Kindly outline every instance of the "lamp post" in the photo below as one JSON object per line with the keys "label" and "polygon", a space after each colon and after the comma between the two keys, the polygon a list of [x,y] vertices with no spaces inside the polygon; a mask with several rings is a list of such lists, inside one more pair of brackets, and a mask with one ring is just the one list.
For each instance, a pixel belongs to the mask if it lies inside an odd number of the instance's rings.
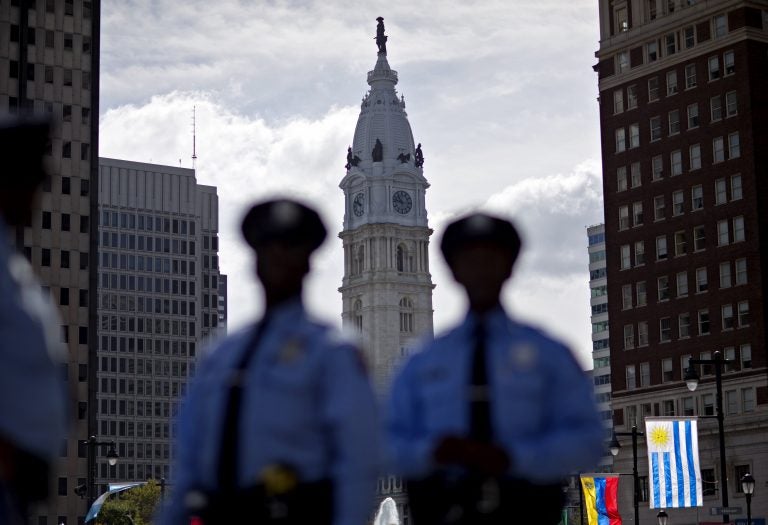
{"label": "lamp post", "polygon": [[658,523],[660,525],[667,525],[668,521],[668,515],[663,508],[657,515]]}
{"label": "lamp post", "polygon": [[[725,449],[723,404],[722,395],[722,373],[725,365],[734,363],[734,361],[725,359],[719,351],[713,352],[713,359],[689,359],[689,366],[685,372],[684,379],[688,388],[691,392],[695,391],[698,385],[699,378],[694,365],[713,365],[715,369],[716,393],[716,416],[718,423],[718,429],[720,456],[720,484],[723,508],[729,507]],[[723,523],[730,523],[729,514],[723,513]]]}
{"label": "lamp post", "polygon": [[750,473],[746,473],[741,479],[742,489],[746,497],[747,511],[747,525],[752,525],[751,514],[751,502],[752,496],[754,492],[755,486],[755,479]]}
{"label": "lamp post", "polygon": [[86,440],[79,441],[81,445],[87,446],[87,459],[88,467],[86,489],[88,506],[90,507],[96,499],[94,494],[95,490],[96,464],[96,447],[109,447],[106,457],[110,466],[116,466],[119,457],[116,451],[114,441],[98,441],[95,436],[91,436]]}
{"label": "lamp post", "polygon": [[637,447],[637,437],[645,434],[637,431],[637,425],[633,425],[631,432],[613,432],[613,436],[611,441],[609,444],[609,449],[613,457],[617,455],[621,447],[620,443],[618,441],[617,436],[632,436],[633,467],[634,510],[634,524],[639,525],[639,503],[640,499],[639,488],[639,480],[637,464],[638,460]]}

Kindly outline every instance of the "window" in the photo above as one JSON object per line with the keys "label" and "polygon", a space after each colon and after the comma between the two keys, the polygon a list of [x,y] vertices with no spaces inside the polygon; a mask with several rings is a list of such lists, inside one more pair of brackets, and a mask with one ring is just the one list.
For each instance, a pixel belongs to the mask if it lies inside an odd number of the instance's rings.
{"label": "window", "polygon": [[749,305],[748,301],[741,301],[737,303],[738,323],[739,328],[748,326],[750,321],[749,310]]}
{"label": "window", "polygon": [[746,369],[752,368],[752,364],[751,345],[749,344],[744,344],[740,346],[740,350],[741,368]]}
{"label": "window", "polygon": [[635,286],[636,290],[636,303],[638,307],[647,305],[647,298],[646,285],[645,281],[638,281]]}
{"label": "window", "polygon": [[677,37],[676,33],[672,33],[665,35],[664,41],[665,45],[665,55],[670,56],[676,53],[677,49]]}
{"label": "window", "polygon": [[658,302],[669,300],[670,296],[669,285],[669,280],[668,276],[662,276],[657,278]]}
{"label": "window", "polygon": [[737,91],[731,91],[726,93],[725,98],[726,96],[726,117],[731,117],[737,115],[738,112],[737,107]]}
{"label": "window", "polygon": [[722,104],[721,99],[719,95],[710,98],[710,105],[711,121],[718,121],[722,119]]}
{"label": "window", "polygon": [[703,496],[712,496],[716,495],[717,491],[717,487],[718,481],[715,476],[715,472],[714,469],[701,469],[702,488],[702,492]]}
{"label": "window", "polygon": [[413,303],[409,298],[405,297],[399,301],[400,313],[400,332],[405,333],[412,333],[414,328],[413,317]]}
{"label": "window", "polygon": [[654,197],[654,220],[657,221],[665,219],[665,199],[664,195],[659,195]]}
{"label": "window", "polygon": [[[626,382],[627,390],[632,390],[636,388],[636,373],[634,365],[626,365]],[[631,324],[630,327],[631,329]]]}
{"label": "window", "polygon": [[695,64],[689,64],[685,66],[685,75],[686,89],[690,89],[696,87],[697,83],[696,67]]}
{"label": "window", "polygon": [[698,128],[699,124],[699,114],[698,103],[694,103],[687,106],[687,129],[691,129]]}
{"label": "window", "polygon": [[651,102],[659,100],[659,85],[657,77],[653,77],[648,80],[648,101]]}
{"label": "window", "polygon": [[682,398],[682,416],[694,416],[695,414],[694,402],[693,397],[690,396]]}
{"label": "window", "polygon": [[61,288],[60,291],[59,305],[69,305],[69,288]]}
{"label": "window", "polygon": [[696,268],[696,292],[699,293],[706,292],[708,289],[708,284],[707,267]]}
{"label": "window", "polygon": [[680,132],[680,125],[679,110],[674,110],[669,112],[668,117],[669,135],[673,135]]}
{"label": "window", "polygon": [[655,180],[660,180],[663,176],[663,158],[660,154],[652,158],[652,180],[657,181]]}
{"label": "window", "polygon": [[665,400],[663,403],[663,415],[669,417],[674,416],[675,414],[675,401],[673,400]]}
{"label": "window", "polygon": [[733,310],[733,306],[731,304],[721,305],[721,312],[722,330],[730,330],[734,328],[735,322]]}
{"label": "window", "polygon": [[362,333],[363,327],[363,322],[362,303],[360,300],[356,300],[353,307],[353,320],[355,328],[359,333]]}
{"label": "window", "polygon": [[631,187],[633,188],[641,186],[642,182],[641,179],[640,162],[635,162],[630,165],[630,171]]}
{"label": "window", "polygon": [[626,166],[622,166],[617,168],[617,192],[627,191],[627,173]]}
{"label": "window", "polygon": [[70,231],[70,214],[66,213],[62,213],[61,216],[61,227],[62,231]]}
{"label": "window", "polygon": [[681,256],[687,254],[687,243],[686,236],[684,231],[679,231],[674,233],[674,238],[675,256]]}
{"label": "window", "polygon": [[676,71],[673,70],[666,73],[666,80],[667,96],[675,95],[678,91],[677,76]]}
{"label": "window", "polygon": [[690,170],[696,170],[701,168],[701,150],[699,144],[694,144],[689,147],[689,156]]}
{"label": "window", "polygon": [[635,123],[630,125],[629,129],[630,133],[630,141],[629,148],[636,148],[640,146],[640,137],[639,124]]}
{"label": "window", "polygon": [[705,249],[706,244],[705,230],[703,225],[700,225],[693,228],[694,242],[694,251],[700,251]]}
{"label": "window", "polygon": [[724,246],[729,244],[729,224],[727,220],[721,220],[717,222],[718,242],[718,246]]}
{"label": "window", "polygon": [[627,110],[636,108],[638,103],[637,98],[637,86],[633,84],[634,85],[627,86]]}
{"label": "window", "polygon": [[668,382],[673,381],[674,377],[673,376],[673,362],[671,358],[666,358],[662,360],[662,382]]}
{"label": "window", "polygon": [[680,338],[687,338],[691,336],[690,329],[690,314],[687,312],[678,315],[678,329]]}
{"label": "window", "polygon": [[643,347],[648,345],[648,327],[647,322],[643,321],[639,321],[637,326],[638,332],[638,347]]}
{"label": "window", "polygon": [[704,415],[714,415],[714,398],[713,394],[703,394],[702,399],[703,411]]}
{"label": "window", "polygon": [[622,286],[622,308],[626,310],[632,308],[632,284],[627,284]]}
{"label": "window", "polygon": [[713,17],[713,33],[715,38],[724,37],[727,33],[727,19],[725,14],[724,14]]}
{"label": "window", "polygon": [[689,26],[683,29],[683,42],[685,49],[689,49],[695,46],[695,30],[693,26]]}
{"label": "window", "polygon": [[621,258],[620,261],[620,266],[621,270],[630,268],[631,264],[630,263],[630,245],[622,245],[620,249]]}
{"label": "window", "polygon": [[640,386],[645,387],[650,385],[650,366],[648,362],[640,363]]}
{"label": "window", "polygon": [[720,76],[719,56],[713,56],[708,59],[708,64],[709,80],[712,81],[719,79],[721,75]]}
{"label": "window", "polygon": [[667,259],[668,254],[667,249],[667,242],[666,235],[656,237],[656,260],[662,260]]}
{"label": "window", "polygon": [[685,195],[683,194],[683,190],[672,191],[672,216],[682,215],[685,210]]}
{"label": "window", "polygon": [[623,329],[624,339],[624,350],[634,349],[634,329],[632,324],[626,324]]}
{"label": "window", "polygon": [[684,297],[688,295],[688,280],[686,271],[676,273],[676,279],[677,297]]}
{"label": "window", "polygon": [[619,89],[614,91],[613,95],[614,103],[614,114],[620,113],[624,111],[623,90]]}
{"label": "window", "polygon": [[51,216],[52,218],[51,212],[47,211],[43,211],[42,214],[42,228],[45,229],[51,229]]}
{"label": "window", "polygon": [[740,157],[740,138],[738,132],[729,133],[728,137],[729,159],[732,159]]}
{"label": "window", "polygon": [[725,161],[724,145],[724,141],[723,137],[717,137],[713,139],[713,163],[719,163]]}
{"label": "window", "polygon": [[63,85],[66,86],[71,87],[72,85],[72,70],[70,69],[64,69],[63,72]]}
{"label": "window", "polygon": [[653,41],[646,44],[646,50],[647,62],[653,62],[657,61],[659,57],[658,52],[658,41]]}
{"label": "window", "polygon": [[643,207],[642,202],[633,202],[633,225],[638,226],[643,224]]}
{"label": "window", "polygon": [[645,2],[647,19],[650,21],[656,19],[658,15],[657,12],[657,0],[646,0]]}
{"label": "window", "polygon": [[680,150],[676,150],[670,153],[671,175],[676,176],[682,174],[682,155]]}
{"label": "window", "polygon": [[621,51],[616,55],[617,59],[618,72],[621,73],[627,71],[629,67],[629,55],[627,51]]}
{"label": "window", "polygon": [[735,285],[742,285],[747,283],[747,263],[745,258],[741,258],[734,261],[735,271]]}
{"label": "window", "polygon": [[62,158],[71,158],[71,154],[72,146],[71,142],[67,141],[62,144]]}
{"label": "window", "polygon": [[709,334],[709,310],[705,309],[703,310],[699,310],[699,335],[705,335]]}
{"label": "window", "polygon": [[623,32],[628,30],[628,14],[626,8],[616,9],[615,15],[616,17],[616,26],[619,31]]}
{"label": "window", "polygon": [[725,76],[733,74],[735,71],[735,59],[734,52],[731,50],[725,52],[723,56],[724,74]]}
{"label": "window", "polygon": [[732,175],[731,178],[731,200],[740,200],[742,197],[742,184],[740,175]]}
{"label": "window", "polygon": [[624,230],[629,228],[629,206],[619,206],[619,230]]}
{"label": "window", "polygon": [[752,388],[742,388],[742,405],[744,413],[753,412],[755,409],[755,390]]}
{"label": "window", "polygon": [[691,192],[691,207],[692,211],[700,210],[704,208],[703,197],[703,185],[697,185],[692,187]]}
{"label": "window", "polygon": [[616,144],[615,149],[616,153],[625,151],[626,147],[626,139],[625,128],[622,127],[615,130],[615,138]]}
{"label": "window", "polygon": [[727,202],[727,197],[726,190],[727,186],[724,178],[720,178],[715,181],[715,204],[718,205],[723,204]]}
{"label": "window", "polygon": [[719,274],[720,288],[730,288],[732,285],[731,266],[730,262],[721,262],[719,266]]}
{"label": "window", "polygon": [[651,118],[649,122],[650,126],[650,141],[656,141],[661,139],[661,121],[659,116]]}

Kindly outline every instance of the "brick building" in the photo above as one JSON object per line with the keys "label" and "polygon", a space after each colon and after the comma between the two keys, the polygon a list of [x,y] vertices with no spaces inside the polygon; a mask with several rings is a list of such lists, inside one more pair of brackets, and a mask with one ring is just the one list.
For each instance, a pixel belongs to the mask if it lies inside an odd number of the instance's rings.
{"label": "brick building", "polygon": [[[625,0],[600,0],[599,90],[605,208],[606,255],[614,422],[617,430],[629,430],[634,423],[642,429],[644,416],[702,416],[715,414],[714,376],[711,367],[700,367],[701,383],[695,392],[688,392],[682,378],[690,357],[709,359],[716,350],[732,361],[723,377],[728,489],[731,506],[746,507],[738,478],[748,470],[758,477],[753,516],[766,517],[768,507],[768,389],[765,298],[768,291],[768,242],[760,239],[768,234],[768,7],[767,1]],[[718,434],[715,420],[700,420],[700,456],[705,495],[702,516],[709,514],[708,507],[720,506]],[[672,510],[670,520],[676,524],[698,522],[695,511]],[[625,446],[615,462],[615,471],[631,472],[631,450]],[[626,518],[631,516],[631,483],[624,483],[621,503]],[[647,484],[647,462],[643,445],[639,462],[645,496]],[[655,522],[655,513],[644,504],[641,520]]]}

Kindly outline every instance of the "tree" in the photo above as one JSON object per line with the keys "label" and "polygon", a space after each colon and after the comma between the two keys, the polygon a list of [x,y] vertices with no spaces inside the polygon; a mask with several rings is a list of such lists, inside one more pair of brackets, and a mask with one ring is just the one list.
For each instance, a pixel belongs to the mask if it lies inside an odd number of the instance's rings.
{"label": "tree", "polygon": [[101,510],[97,519],[98,525],[147,525],[152,522],[152,518],[160,501],[161,493],[159,484],[154,480],[149,480],[146,484],[138,486],[120,493],[106,501]]}

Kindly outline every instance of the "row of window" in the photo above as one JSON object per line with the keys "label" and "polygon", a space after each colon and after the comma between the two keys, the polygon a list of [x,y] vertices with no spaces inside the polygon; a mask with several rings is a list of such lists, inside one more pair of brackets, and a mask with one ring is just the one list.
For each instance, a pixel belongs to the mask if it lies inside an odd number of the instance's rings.
{"label": "row of window", "polygon": [[[101,213],[101,219],[100,226],[106,227],[144,231],[152,231],[160,233],[167,233],[196,236],[196,223],[192,220],[177,219],[141,214],[103,210]],[[213,236],[203,235],[203,249],[209,249],[218,250],[218,236]]]}
{"label": "row of window", "polygon": [[[398,272],[408,273],[412,273],[416,271],[416,266],[413,252],[402,243],[397,245],[395,255],[395,267]],[[352,259],[351,272],[351,276],[360,276],[365,269],[365,246],[362,244],[352,249],[353,254]]]}
{"label": "row of window", "polygon": [[[100,399],[100,405],[99,416],[128,416],[132,417],[135,415],[141,417],[176,417],[178,405],[178,402],[140,400],[110,399]],[[163,382],[169,391],[175,391],[177,396],[181,384],[186,384],[183,382],[167,382]],[[166,398],[169,394],[163,394]],[[111,418],[104,418],[110,421]],[[159,392],[158,388],[154,389]]]}
{"label": "row of window", "polygon": [[[195,315],[195,303],[193,302],[165,299],[155,299],[153,306],[151,298],[138,297],[138,301],[141,302],[141,311],[137,307],[137,297],[131,295],[101,294],[100,307],[103,310],[111,310],[131,312],[163,313],[167,315]],[[203,294],[203,308],[209,308],[218,307],[217,295],[213,295]],[[178,281],[173,281],[174,285],[172,289],[174,295],[180,293],[186,296],[186,287],[182,286],[180,291],[177,286]],[[182,280],[181,284],[185,284]]]}
{"label": "row of window", "polygon": [[[688,416],[703,415],[710,416],[715,415],[715,396],[711,392],[695,396],[687,396],[680,399],[666,399],[660,403],[644,403],[639,406],[640,414],[637,406],[632,405],[625,407],[625,421],[627,425],[639,424],[643,423],[638,418],[638,414],[643,419],[650,417],[659,417]],[[735,415],[754,412],[756,408],[756,393],[754,387],[745,387],[740,389],[728,390],[724,392],[724,403],[723,410],[726,415]],[[704,478],[704,469],[702,469],[702,478]]]}
{"label": "row of window", "polygon": [[[92,2],[89,0],[82,0],[82,14],[83,18],[91,18],[92,10]],[[64,15],[70,16],[74,16],[75,7],[74,6],[74,0],[64,0],[63,4],[64,8]],[[45,12],[47,13],[56,14],[56,5],[61,5],[61,2],[57,2],[57,0],[45,0]],[[36,6],[36,2],[28,2],[26,6],[30,11],[34,11]],[[20,7],[20,3],[19,0],[11,0],[11,7]]]}
{"label": "row of window", "polygon": [[100,361],[101,365],[100,370],[104,372],[148,374],[152,374],[154,370],[158,375],[187,376],[187,361],[182,360],[152,359],[113,357],[108,357],[102,356]]}
{"label": "row of window", "polygon": [[104,248],[110,248],[151,252],[168,253],[193,256],[196,254],[196,242],[176,239],[121,233],[101,231],[101,246]]}
{"label": "row of window", "polygon": [[[113,290],[144,291],[157,293],[186,295],[195,296],[195,281],[188,282],[183,280],[155,278],[123,274],[106,273],[102,272],[101,276],[100,289],[105,290],[111,289]],[[170,264],[163,268],[171,268]],[[164,262],[168,262],[167,258]]]}
{"label": "row of window", "polygon": [[196,343],[183,341],[163,339],[139,338],[120,336],[110,336],[102,335],[101,340],[100,351],[124,352],[142,354],[146,352],[148,354],[153,353],[157,355],[163,354],[177,356],[177,355],[186,356],[188,351],[190,357],[194,357],[196,350]]}
{"label": "row of window", "polygon": [[[75,74],[75,70],[68,68],[64,68],[40,64],[28,63],[26,66],[25,79],[33,83],[39,76],[41,70],[45,84],[54,84],[55,76],[59,78],[62,86],[69,87],[73,87],[73,79]],[[80,70],[80,86],[74,86],[84,90],[90,90],[92,83],[92,76],[90,71]],[[9,77],[17,79],[20,77],[19,62],[14,60],[9,60]],[[53,113],[53,106],[51,102],[50,110],[48,105],[45,106],[47,112]],[[18,100],[16,100],[14,105],[18,106]]]}
{"label": "row of window", "polygon": [[[721,310],[721,332],[749,326],[750,314],[748,301],[737,302],[737,312],[735,317],[732,304],[722,305]],[[624,350],[647,347],[649,343],[648,321],[640,321],[636,324],[625,324],[623,328],[623,342]],[[677,315],[677,334],[679,340],[688,339],[693,335],[691,313],[684,312]],[[661,317],[658,324],[658,343],[672,342],[673,338],[673,317]],[[710,335],[711,325],[709,309],[702,309],[697,311],[698,336]]]}
{"label": "row of window", "polygon": [[[730,261],[720,262],[719,267],[720,288],[725,289],[729,287],[747,284],[747,277],[746,258],[733,260],[733,266]],[[633,284],[622,284],[622,309],[626,310],[635,307],[641,307],[647,304],[646,281],[639,281]],[[688,271],[680,271],[674,277],[677,298],[687,297],[689,293],[689,280]],[[657,302],[664,302],[671,298],[670,276],[657,276]],[[697,294],[707,292],[708,286],[707,267],[695,269],[695,289]]]}
{"label": "row of window", "polygon": [[[106,480],[124,481],[128,480],[141,481],[145,481],[150,478],[158,480],[163,478],[167,480],[171,478],[170,472],[170,468],[168,464],[136,463],[126,463],[121,461],[113,467],[109,466],[107,462],[101,462],[99,468],[100,478]],[[99,493],[107,492],[108,487],[103,485]],[[47,523],[40,523],[37,525],[47,525]],[[145,459],[150,462],[150,457]],[[61,520],[56,523],[61,525]],[[63,525],[67,525],[65,519]]]}
{"label": "row of window", "polygon": [[[186,395],[186,381],[163,381],[155,380],[153,390],[153,381],[149,380],[102,377],[101,376],[99,394],[132,395],[145,396],[156,398],[161,396],[168,397],[174,397]],[[189,374],[191,377],[194,373],[195,366],[194,362],[189,362]],[[148,417],[152,415],[149,409],[146,413],[142,412],[140,415]],[[136,402],[141,405],[141,400]]]}
{"label": "row of window", "polygon": [[[110,316],[102,315],[100,330],[104,332],[108,331],[119,332],[137,333],[138,334],[178,336],[185,337],[195,337],[195,322],[191,321],[162,319],[151,317],[146,318],[142,317]],[[205,316],[211,314],[202,314]]]}
{"label": "row of window", "polygon": [[[65,51],[74,51],[74,42],[76,38],[81,40],[80,47],[83,54],[87,54],[91,52],[92,46],[92,41],[91,36],[75,34],[68,32],[58,32],[51,29],[46,29],[31,27],[27,27],[27,46],[36,46],[38,41],[37,35],[43,34],[44,47],[54,49],[55,47],[56,33],[60,35],[61,48]],[[11,24],[10,29],[10,42],[20,43],[21,32],[19,25]]]}
{"label": "row of window", "polygon": [[[164,439],[170,439],[170,424],[157,422],[153,423],[140,421],[110,420],[103,419],[99,422],[101,429],[101,435],[107,437],[130,437]],[[156,417],[170,418],[170,412],[165,410],[166,415]],[[168,403],[155,402],[155,406],[164,404],[167,408]],[[118,449],[118,455],[122,457],[128,457],[122,455]],[[127,455],[127,450],[122,451]],[[146,443],[148,446],[152,444]],[[152,403],[146,402],[150,405]]]}
{"label": "row of window", "polygon": [[[691,49],[700,41],[709,40],[709,34],[697,34],[694,24],[680,30],[665,34],[661,39],[657,38],[645,43],[643,47],[643,64],[653,63],[664,57],[672,56],[684,49]],[[724,37],[728,33],[727,16],[722,13],[711,18],[710,25],[711,34],[716,38]],[[630,64],[630,54],[628,50],[622,50],[615,55],[615,69],[617,73],[628,72],[631,66],[636,66],[641,64]]]}

